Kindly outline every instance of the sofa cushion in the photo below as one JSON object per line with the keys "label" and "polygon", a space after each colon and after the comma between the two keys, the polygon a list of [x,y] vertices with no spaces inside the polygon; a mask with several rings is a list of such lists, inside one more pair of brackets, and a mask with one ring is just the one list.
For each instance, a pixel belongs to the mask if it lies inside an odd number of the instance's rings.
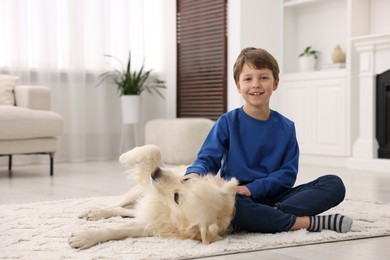
{"label": "sofa cushion", "polygon": [[35,110],[13,106],[0,106],[0,120],[1,124],[0,131],[0,140],[25,139],[36,138],[55,137],[61,135],[63,130],[63,118],[58,114],[51,111]]}
{"label": "sofa cushion", "polygon": [[16,77],[8,75],[0,75],[0,105],[11,105],[11,106],[15,105],[14,90],[15,87],[18,80],[18,77]]}
{"label": "sofa cushion", "polygon": [[58,142],[56,137],[50,137],[46,138],[23,139],[17,140],[0,140],[0,155],[18,154],[39,153],[46,152],[44,153],[51,152],[56,152],[58,148]]}

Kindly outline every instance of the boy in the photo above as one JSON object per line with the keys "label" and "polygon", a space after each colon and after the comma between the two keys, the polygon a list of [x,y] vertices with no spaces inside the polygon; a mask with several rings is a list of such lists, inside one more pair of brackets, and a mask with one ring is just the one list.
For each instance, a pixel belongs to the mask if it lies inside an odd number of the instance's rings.
{"label": "boy", "polygon": [[186,171],[186,177],[196,177],[210,173],[215,174],[220,170],[221,178],[228,179],[235,177],[239,182],[236,199],[236,212],[231,225],[232,231],[245,230],[251,232],[272,233],[300,229],[304,228],[310,231],[319,231],[326,229],[342,233],[349,232],[353,221],[348,217],[338,214],[321,216],[317,215],[337,205],[344,200],[345,188],[341,179],[334,175],[325,175],[309,183],[294,187],[298,171],[299,149],[296,136],[294,123],[269,107],[270,96],[278,88],[279,78],[279,66],[274,57],[265,50],[250,47],[242,50],[234,65],[234,78],[238,91],[246,102],[242,107],[223,114],[214,125],[201,148],[195,161]]}

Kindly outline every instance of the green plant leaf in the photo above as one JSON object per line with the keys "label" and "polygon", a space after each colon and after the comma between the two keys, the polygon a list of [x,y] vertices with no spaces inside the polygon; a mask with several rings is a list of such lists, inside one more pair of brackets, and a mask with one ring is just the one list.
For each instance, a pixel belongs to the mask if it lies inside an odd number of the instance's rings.
{"label": "green plant leaf", "polygon": [[109,81],[117,86],[117,88],[119,95],[140,95],[144,91],[154,94],[155,93],[161,97],[164,98],[162,94],[159,89],[166,89],[165,82],[156,78],[152,84],[148,83],[148,80],[151,74],[152,70],[145,71],[144,62],[139,70],[131,71],[131,52],[130,50],[126,66],[124,64],[120,59],[114,56],[108,54],[104,56],[110,60],[108,63],[113,69],[105,72],[99,75],[98,80],[97,86],[101,85],[104,81]]}
{"label": "green plant leaf", "polygon": [[307,46],[301,54],[299,54],[299,57],[308,56],[306,57],[313,56],[314,56],[315,59],[319,58],[318,57],[319,52],[315,50],[313,50],[311,46]]}

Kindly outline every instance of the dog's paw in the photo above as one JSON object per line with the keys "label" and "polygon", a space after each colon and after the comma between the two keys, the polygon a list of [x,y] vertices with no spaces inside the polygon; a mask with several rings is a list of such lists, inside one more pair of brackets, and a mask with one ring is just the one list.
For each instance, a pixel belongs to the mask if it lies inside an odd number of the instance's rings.
{"label": "dog's paw", "polygon": [[89,221],[96,221],[101,219],[105,219],[110,217],[112,216],[108,214],[102,209],[94,209],[83,212],[79,216],[79,218],[88,220]]}
{"label": "dog's paw", "polygon": [[130,167],[140,163],[143,162],[155,161],[156,166],[161,164],[162,160],[161,158],[161,154],[159,149],[156,145],[150,144],[142,146],[136,147],[129,151],[124,153],[119,157],[119,161],[121,165],[128,167]]}
{"label": "dog's paw", "polygon": [[119,161],[122,166],[129,167],[133,165],[134,163],[133,159],[132,161],[133,156],[132,155],[132,151],[128,151],[130,152],[123,153],[119,158]]}
{"label": "dog's paw", "polygon": [[69,245],[73,248],[80,249],[86,249],[91,247],[99,243],[98,234],[99,232],[91,230],[88,230],[80,232],[76,233],[73,233],[68,240]]}

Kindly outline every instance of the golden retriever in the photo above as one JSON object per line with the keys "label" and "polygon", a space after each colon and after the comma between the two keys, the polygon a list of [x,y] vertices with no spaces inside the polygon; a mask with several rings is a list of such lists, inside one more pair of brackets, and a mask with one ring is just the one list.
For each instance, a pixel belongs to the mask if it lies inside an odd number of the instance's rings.
{"label": "golden retriever", "polygon": [[107,228],[89,229],[84,231],[73,233],[69,239],[70,246],[74,248],[85,249],[100,243],[112,240],[118,240],[130,237],[144,237],[148,236],[169,237],[176,237],[182,239],[193,239],[208,244],[221,239],[226,235],[226,231],[233,217],[235,208],[235,196],[238,183],[236,179],[226,181],[211,174],[200,178],[183,178],[184,167],[172,168],[164,167],[160,151],[156,145],[146,145],[141,147],[137,147],[121,155],[119,161],[123,166],[134,167],[129,176],[134,180],[135,184],[117,204],[109,208],[90,210],[79,216],[88,220],[96,220],[115,216],[130,217],[129,222],[114,228]]}

